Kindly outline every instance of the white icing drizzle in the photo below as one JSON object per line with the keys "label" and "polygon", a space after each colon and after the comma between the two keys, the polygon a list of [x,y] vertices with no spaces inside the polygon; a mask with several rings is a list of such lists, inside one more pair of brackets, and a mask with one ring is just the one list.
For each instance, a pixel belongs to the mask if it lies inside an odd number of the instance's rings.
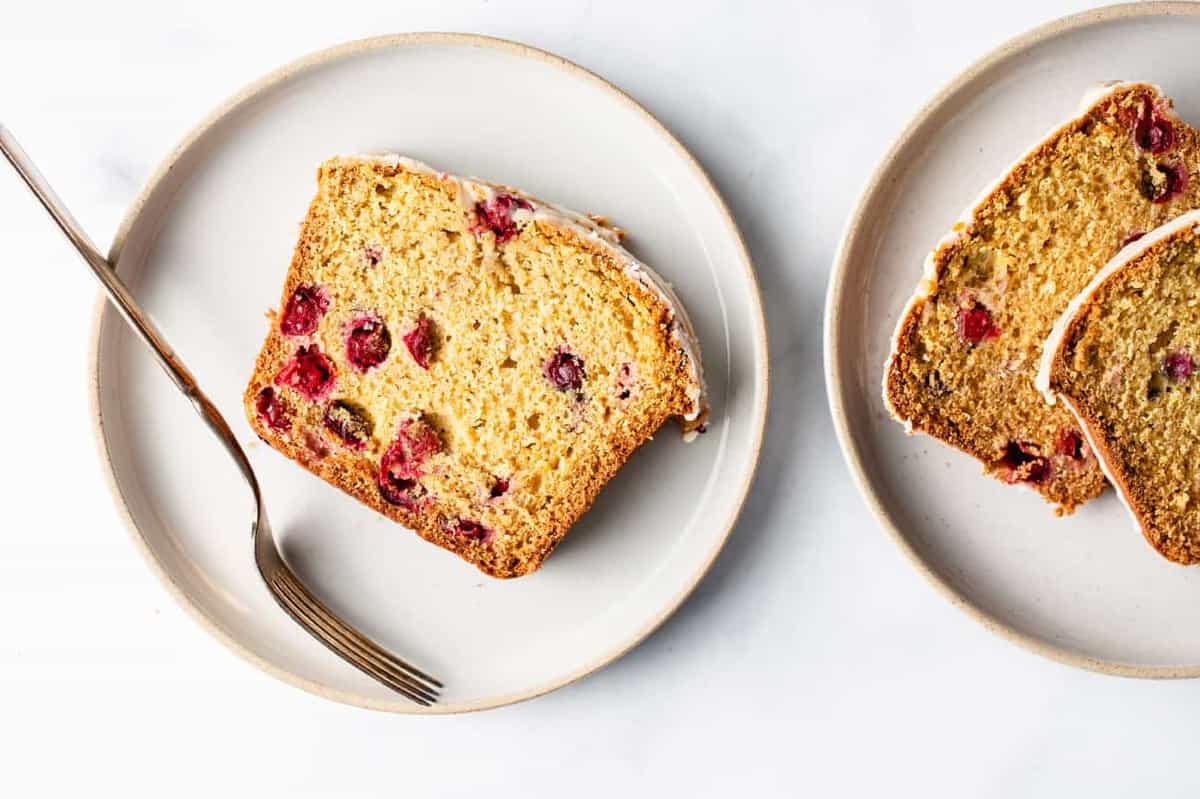
{"label": "white icing drizzle", "polygon": [[684,415],[685,424],[683,437],[685,442],[694,441],[708,414],[707,396],[698,344],[690,318],[670,283],[648,266],[637,259],[623,247],[618,233],[579,213],[539,199],[512,187],[461,177],[436,170],[423,162],[393,153],[340,156],[338,160],[348,163],[366,161],[400,166],[410,171],[429,175],[456,184],[463,207],[472,211],[477,201],[491,201],[499,193],[505,193],[526,201],[533,206],[533,212],[519,208],[512,216],[519,223],[535,220],[567,228],[580,235],[601,243],[622,262],[625,274],[655,295],[666,305],[671,314],[670,322],[672,339],[685,355],[691,380],[688,389],[688,396],[692,403],[692,410]]}
{"label": "white icing drizzle", "polygon": [[1047,143],[1062,133],[1111,95],[1128,87],[1138,85],[1147,87],[1159,95],[1164,94],[1157,85],[1141,81],[1107,81],[1091,85],[1084,92],[1076,114],[1050,130],[1050,132],[1023,153],[964,210],[949,232],[942,237],[925,259],[918,287],[903,309],[892,336],[890,352],[884,366],[882,391],[884,406],[892,418],[904,424],[908,434],[914,432],[911,420],[903,418],[887,396],[887,378],[900,348],[900,336],[905,322],[914,309],[933,295],[937,287],[936,254],[965,236],[974,222],[977,213],[991,195],[1006,182],[1018,166]]}

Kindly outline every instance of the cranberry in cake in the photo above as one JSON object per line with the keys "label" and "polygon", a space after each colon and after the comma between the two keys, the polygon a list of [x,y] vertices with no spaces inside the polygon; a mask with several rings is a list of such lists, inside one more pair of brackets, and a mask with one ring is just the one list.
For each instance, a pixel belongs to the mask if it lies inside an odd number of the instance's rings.
{"label": "cranberry in cake", "polygon": [[1200,136],[1176,117],[1170,100],[1148,83],[1111,84],[1085,100],[1083,111],[1033,148],[986,193],[927,259],[922,281],[899,322],[884,375],[884,398],[889,411],[911,431],[925,432],[979,459],[988,473],[1009,483],[1029,486],[1067,513],[1102,491],[1106,480],[1074,417],[1061,406],[1047,405],[1033,384],[1045,339],[1068,303],[1122,247],[1179,214],[1200,205]]}
{"label": "cranberry in cake", "polygon": [[1107,265],[1065,311],[1047,342],[1037,384],[1050,400],[1071,411],[1092,443],[1097,457],[1151,545],[1168,559],[1187,564],[1200,562],[1200,323],[1200,212],[1189,212],[1142,238]]}
{"label": "cranberry in cake", "polygon": [[679,419],[688,438],[702,431],[707,414],[699,356],[690,324],[671,289],[620,245],[620,231],[504,187],[451,176],[399,156],[333,158],[320,166],[316,190],[286,278],[279,313],[267,336],[245,395],[246,413],[259,437],[325,480],[495,577],[516,577],[536,570],[629,456],[671,418]]}

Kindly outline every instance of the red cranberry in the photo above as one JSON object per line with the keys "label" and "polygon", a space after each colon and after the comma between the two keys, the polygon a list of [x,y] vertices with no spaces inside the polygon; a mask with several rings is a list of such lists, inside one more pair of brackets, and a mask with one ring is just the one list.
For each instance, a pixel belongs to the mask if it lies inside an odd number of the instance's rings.
{"label": "red cranberry", "polygon": [[509,482],[508,478],[498,477],[494,479],[489,494],[491,498],[497,498],[505,494],[509,489]]}
{"label": "red cranberry", "polygon": [[512,216],[517,209],[532,210],[532,205],[525,200],[505,193],[499,193],[492,199],[485,202],[477,202],[475,206],[475,221],[469,230],[477,236],[490,229],[494,234],[497,245],[505,243],[517,234],[518,228]]}
{"label": "red cranberry", "polygon": [[375,315],[361,315],[353,321],[347,338],[346,347],[347,359],[359,370],[365,372],[382,363],[387,357],[390,351],[391,341],[390,334],[381,320]]}
{"label": "red cranberry", "polygon": [[1129,233],[1121,242],[1118,249],[1122,249],[1126,246],[1140,239],[1145,235],[1144,231],[1136,230]]}
{"label": "red cranberry", "polygon": [[427,370],[434,351],[435,345],[431,321],[426,316],[421,316],[414,327],[402,336],[405,345],[413,359],[420,367]]}
{"label": "red cranberry", "polygon": [[1049,459],[1044,457],[1039,457],[1029,464],[1024,473],[1024,481],[1039,485],[1045,484],[1051,478],[1052,467]]}
{"label": "red cranberry", "polygon": [[1010,441],[1006,446],[1002,462],[1009,470],[1007,477],[1009,483],[1024,482],[1036,484],[1043,484],[1048,481],[1051,475],[1051,464],[1049,458],[1040,455],[1037,445],[1027,442]]}
{"label": "red cranberry", "polygon": [[356,449],[362,449],[370,437],[373,429],[372,422],[364,410],[342,400],[336,400],[327,407],[322,420],[323,426],[349,447]]}
{"label": "red cranberry", "polygon": [[291,388],[310,400],[318,400],[328,393],[335,381],[335,371],[333,363],[314,344],[310,346],[300,346],[291,360],[285,364],[275,378],[274,384]]}
{"label": "red cranberry", "polygon": [[379,486],[380,492],[384,499],[391,504],[401,507],[411,512],[417,511],[427,494],[426,490],[414,479],[399,477],[386,469],[382,469],[379,478]]}
{"label": "red cranberry", "polygon": [[635,382],[632,373],[632,364],[625,362],[620,365],[618,372],[617,384],[618,388],[618,398],[621,400],[627,400],[631,396],[633,387]]}
{"label": "red cranberry", "polygon": [[1196,363],[1190,353],[1185,350],[1177,350],[1167,354],[1162,363],[1162,372],[1173,382],[1182,382],[1192,375],[1196,367]]}
{"label": "red cranberry", "polygon": [[291,423],[291,416],[290,411],[283,399],[276,393],[273,387],[267,385],[257,395],[255,404],[257,415],[270,429],[281,432],[290,429]]}
{"label": "red cranberry", "polygon": [[430,426],[419,420],[405,420],[399,427],[396,438],[384,457],[384,461],[401,477],[418,478],[423,474],[422,467],[426,460],[442,450],[442,443],[436,432]]}
{"label": "red cranberry", "polygon": [[1078,431],[1068,429],[1061,432],[1058,438],[1056,446],[1056,451],[1060,454],[1071,458],[1075,460],[1083,460],[1083,447],[1084,443],[1082,435]]}
{"label": "red cranberry", "polygon": [[572,390],[579,390],[582,386],[584,375],[583,359],[561,346],[558,351],[543,364],[543,374],[549,382],[561,391]]}
{"label": "red cranberry", "polygon": [[1134,128],[1134,140],[1139,148],[1152,154],[1161,154],[1171,149],[1175,140],[1173,126],[1152,104],[1148,98],[1143,98],[1139,108]]}
{"label": "red cranberry", "polygon": [[316,331],[320,319],[329,307],[328,295],[319,287],[309,284],[298,286],[289,299],[280,322],[280,329],[283,334],[290,336],[308,335]]}
{"label": "red cranberry", "polygon": [[418,420],[405,420],[400,426],[395,440],[382,457],[380,466],[379,485],[384,498],[391,503],[413,510],[424,495],[424,489],[416,483],[423,474],[423,464],[431,456],[441,451],[442,445],[437,433],[426,424]]}
{"label": "red cranberry", "polygon": [[994,339],[1000,336],[1001,331],[994,323],[992,315],[987,308],[979,304],[975,304],[969,307],[960,307],[956,316],[956,329],[960,339],[974,346],[988,340]]}
{"label": "red cranberry", "polygon": [[1164,178],[1159,184],[1149,178],[1143,181],[1142,190],[1143,194],[1154,203],[1159,204],[1165,203],[1179,195],[1186,189],[1188,181],[1188,172],[1181,163],[1159,163],[1154,165],[1154,169]]}
{"label": "red cranberry", "polygon": [[451,524],[451,531],[454,535],[475,541],[486,541],[490,539],[492,535],[492,531],[482,524],[473,520],[463,519],[459,519]]}

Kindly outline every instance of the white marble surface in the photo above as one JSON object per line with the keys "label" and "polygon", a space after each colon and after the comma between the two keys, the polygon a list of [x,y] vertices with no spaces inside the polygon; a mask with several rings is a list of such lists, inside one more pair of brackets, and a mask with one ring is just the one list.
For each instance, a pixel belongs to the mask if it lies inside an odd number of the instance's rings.
{"label": "white marble surface", "polygon": [[773,345],[773,409],[761,473],[738,529],[712,572],[680,613],[633,653],[591,678],[539,700],[474,716],[423,719],[384,716],[329,704],[270,679],[226,651],[177,608],[147,570],[115,515],[97,464],[86,409],[84,363],[94,293],[77,261],[12,176],[0,171],[0,241],[5,277],[0,316],[4,361],[0,411],[5,431],[0,470],[0,796],[207,794],[319,796],[507,796],[928,795],[1195,795],[1193,702],[1200,700],[1200,682],[1135,682],[1075,671],[1002,642],[945,602],[913,572],[866,511],[841,462],[826,409],[820,366],[822,296],[841,223],[886,143],[918,105],[976,56],[1030,26],[1088,5],[1070,0],[1016,0],[973,8],[966,28],[959,3],[857,0],[835,3],[647,2],[339,2],[319,11],[238,3],[11,4],[0,27],[0,112],[98,241],[106,244],[140,184],[186,129],[227,94],[283,61],[342,40],[398,30],[467,30],[522,40],[576,60],[626,88],[672,128],[711,172],[742,224],[764,288]]}

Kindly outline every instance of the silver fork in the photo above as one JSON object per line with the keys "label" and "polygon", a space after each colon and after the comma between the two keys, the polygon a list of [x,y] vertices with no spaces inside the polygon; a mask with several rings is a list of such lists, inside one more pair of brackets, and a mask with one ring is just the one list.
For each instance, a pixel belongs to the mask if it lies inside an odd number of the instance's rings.
{"label": "silver fork", "polygon": [[0,150],[85,260],[107,295],[129,325],[153,351],[156,358],[181,392],[188,398],[237,465],[253,494],[257,515],[250,532],[257,569],[275,600],[296,622],[337,655],[376,680],[422,706],[434,705],[443,686],[439,681],[385,650],[333,613],[308,590],[281,557],[272,534],[256,476],[234,433],[121,281],[112,265],[103,257],[9,131],[0,124]]}

